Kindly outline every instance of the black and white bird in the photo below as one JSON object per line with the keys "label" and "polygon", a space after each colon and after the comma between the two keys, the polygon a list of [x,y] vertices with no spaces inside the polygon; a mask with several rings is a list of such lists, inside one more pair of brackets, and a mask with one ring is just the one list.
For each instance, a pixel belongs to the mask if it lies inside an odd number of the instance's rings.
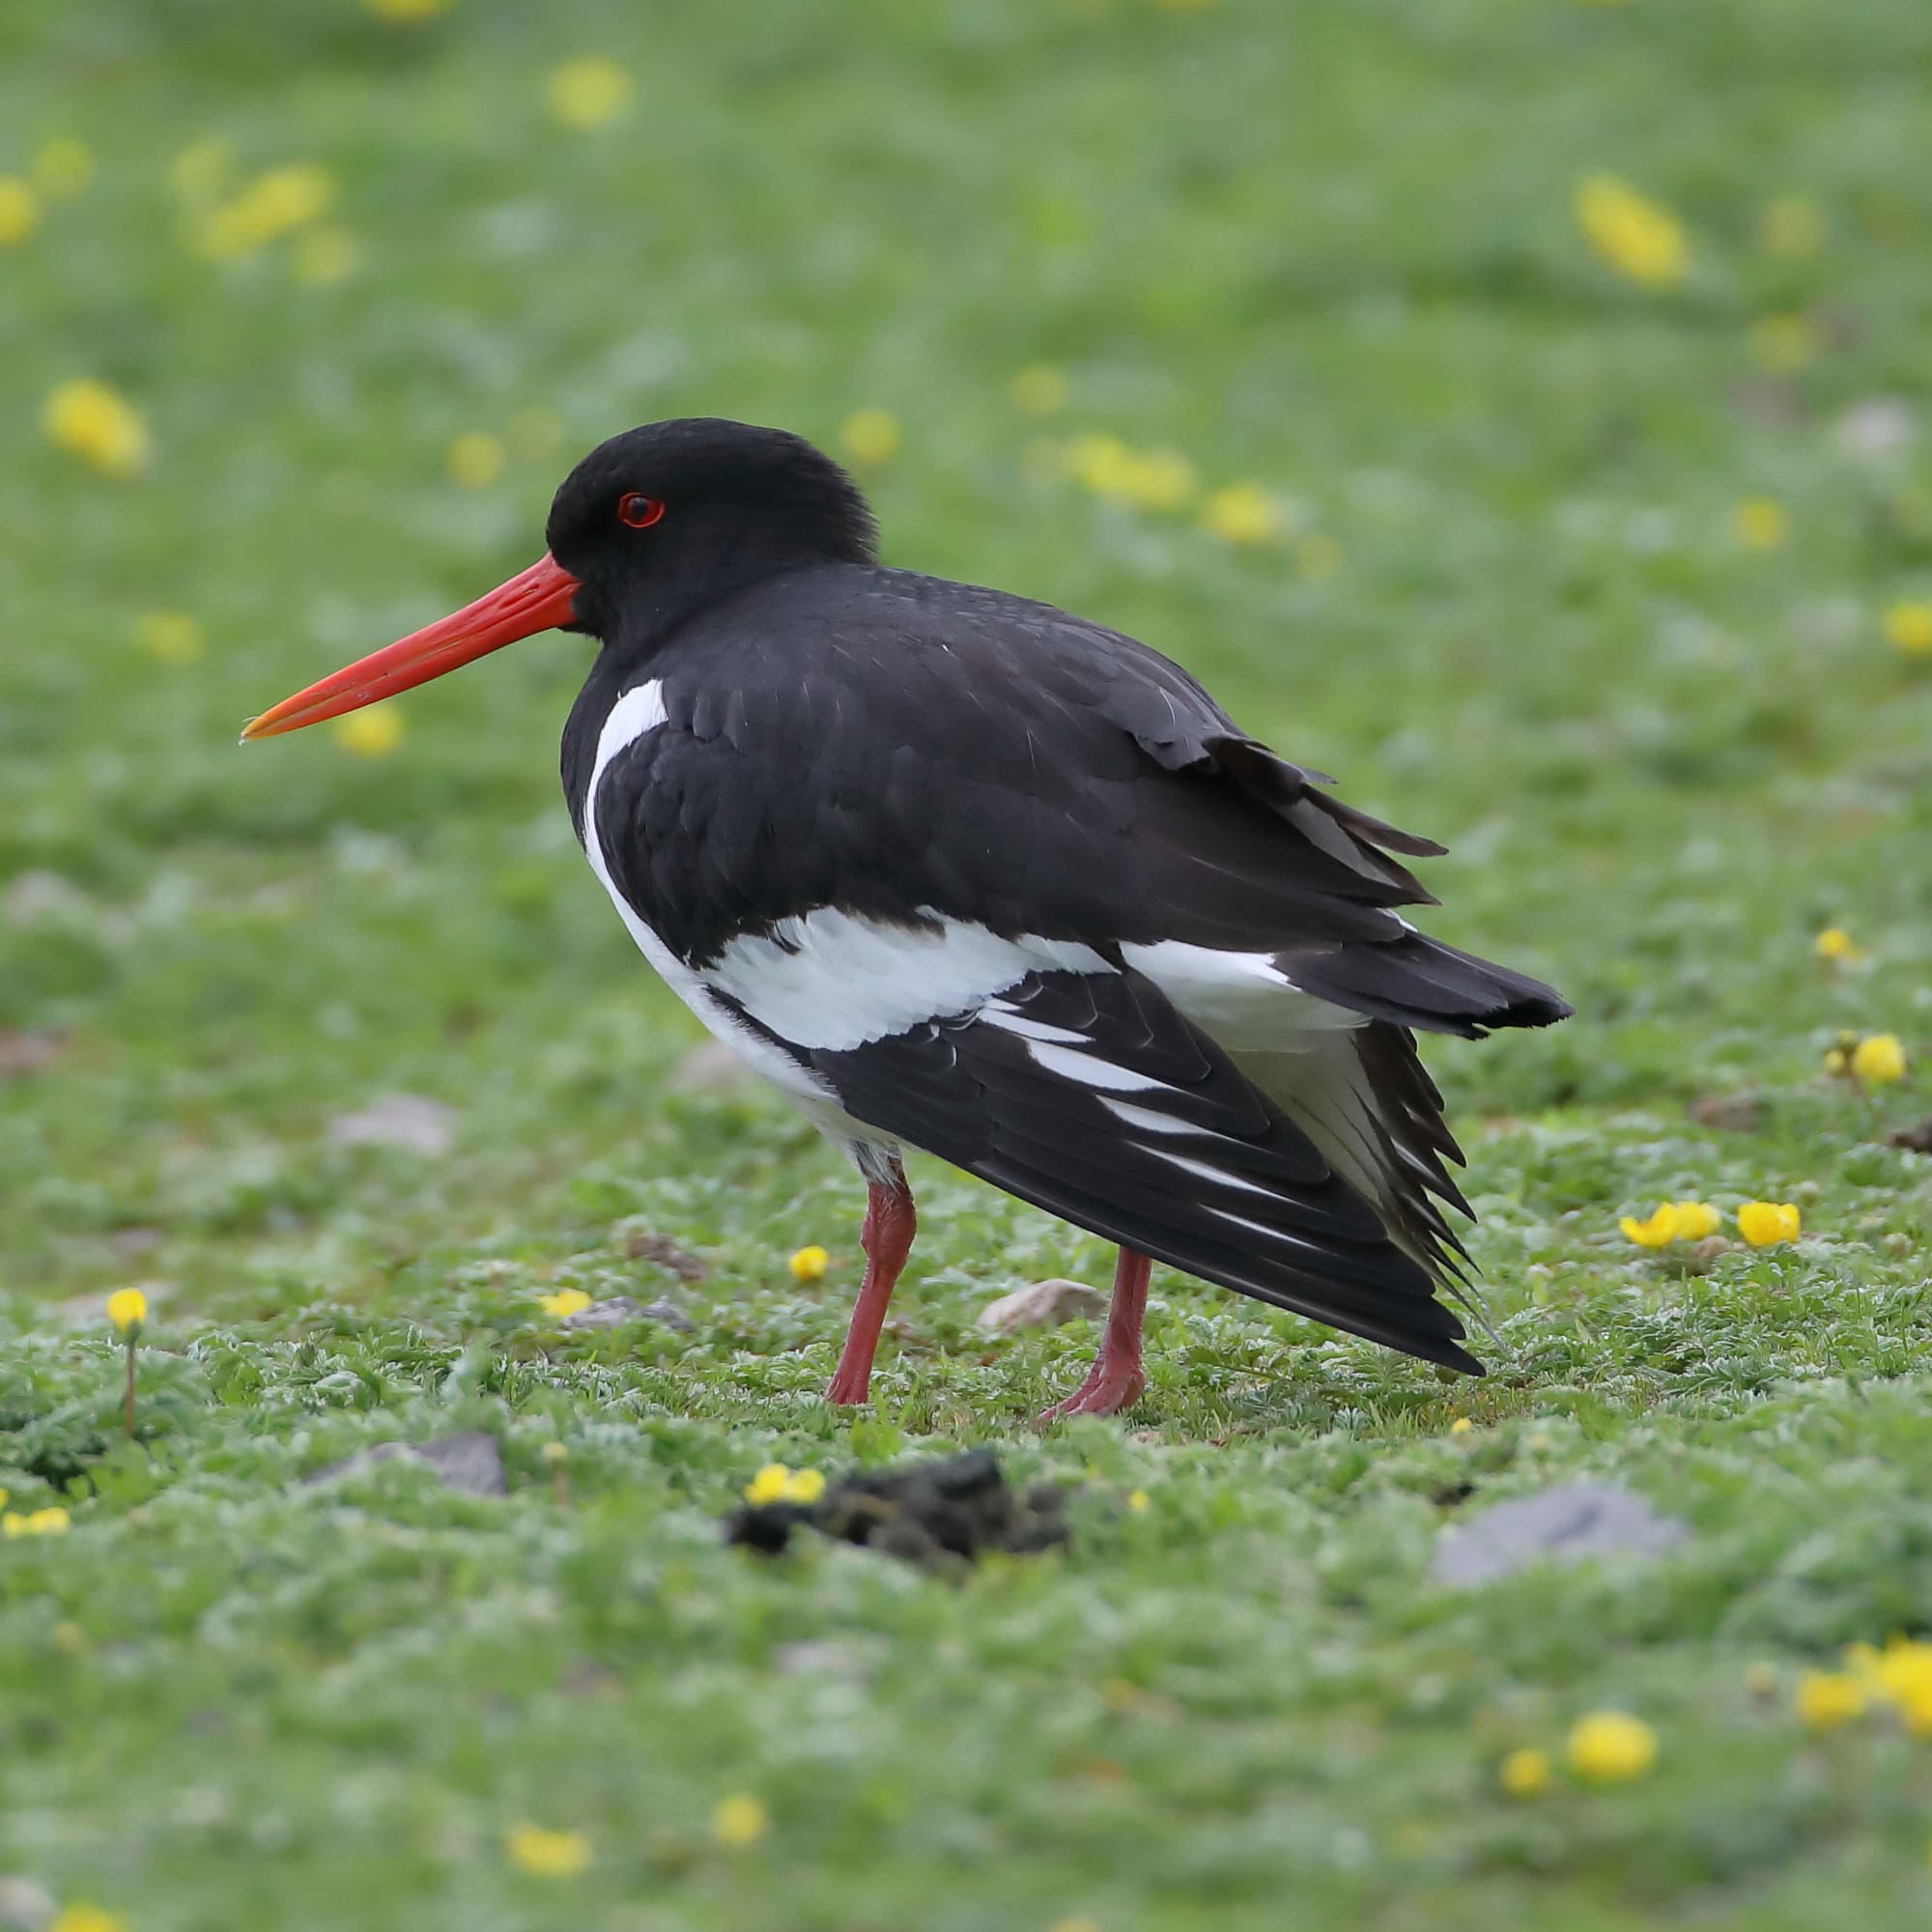
{"label": "black and white bird", "polygon": [[1447,1166],[1462,1159],[1412,1036],[1550,1024],[1571,1010],[1548,986],[1425,937],[1396,908],[1434,901],[1402,862],[1444,849],[1359,812],[1240,728],[1184,670],[1136,640],[1036,601],[879,565],[869,507],[840,467],[796,435],[719,419],[661,421],[611,439],[580,462],[553,500],[543,559],[473,605],[301,691],[247,725],[250,740],[339,716],[549,627],[588,633],[601,647],[562,734],[562,784],[590,866],[640,951],[699,1019],[847,1151],[868,1186],[863,1284],[829,1399],[863,1403],[887,1305],[915,1234],[901,1150],[923,1150],[1120,1247],[1113,1304],[1093,1371],[1049,1415],[1116,1412],[1142,1393],[1141,1331],[1151,1259],[1437,1364],[1480,1374],[1453,1302],[1474,1308],[1463,1249],[1444,1211],[1469,1212]]}

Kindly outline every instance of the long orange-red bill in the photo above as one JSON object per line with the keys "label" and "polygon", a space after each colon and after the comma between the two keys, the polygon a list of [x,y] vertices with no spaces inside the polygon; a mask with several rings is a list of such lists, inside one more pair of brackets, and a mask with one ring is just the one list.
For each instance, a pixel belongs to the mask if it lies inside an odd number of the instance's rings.
{"label": "long orange-red bill", "polygon": [[250,722],[241,734],[244,742],[292,731],[345,714],[430,680],[519,639],[570,621],[578,581],[547,554],[533,565],[463,609],[335,672],[289,697]]}

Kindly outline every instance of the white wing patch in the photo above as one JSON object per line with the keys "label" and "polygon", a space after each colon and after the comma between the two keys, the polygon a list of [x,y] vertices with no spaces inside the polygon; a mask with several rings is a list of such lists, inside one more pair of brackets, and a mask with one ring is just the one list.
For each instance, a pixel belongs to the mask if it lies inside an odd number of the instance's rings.
{"label": "white wing patch", "polygon": [[[601,784],[612,761],[647,733],[668,722],[661,681],[651,680],[627,690],[613,705],[601,730],[585,802],[585,849],[589,864],[640,952],[659,975],[714,1036],[800,1104],[823,1130],[850,1139],[850,1125],[827,1084],[746,1027],[720,1006],[711,988],[667,946],[617,888],[605,853],[598,813]],[[828,1102],[833,1115],[823,1115]]]}
{"label": "white wing patch", "polygon": [[1126,962],[1154,981],[1180,1011],[1229,1051],[1293,1051],[1300,1039],[1364,1025],[1365,1016],[1298,989],[1267,953],[1232,952],[1171,940],[1150,944],[1126,944],[1120,949]]}
{"label": "white wing patch", "polygon": [[921,911],[929,925],[905,926],[823,907],[780,921],[767,935],[740,934],[702,971],[705,982],[729,995],[763,1025],[802,1048],[844,1052],[931,1020],[979,1013],[997,1025],[1003,1019],[986,1005],[1036,972],[1112,973],[1109,963],[1087,946],[1029,936],[1006,939],[982,925]]}

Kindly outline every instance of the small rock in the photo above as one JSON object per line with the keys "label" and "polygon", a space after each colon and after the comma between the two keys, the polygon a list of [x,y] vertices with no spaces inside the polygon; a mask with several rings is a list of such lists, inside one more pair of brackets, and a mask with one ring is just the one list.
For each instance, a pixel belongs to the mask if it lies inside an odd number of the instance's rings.
{"label": "small rock", "polygon": [[653,1321],[684,1333],[695,1332],[695,1324],[673,1304],[663,1300],[642,1305],[630,1295],[619,1295],[596,1301],[562,1320],[559,1326],[562,1330],[591,1330],[614,1328],[631,1322]]}
{"label": "small rock", "polygon": [[713,1093],[750,1084],[754,1077],[742,1060],[720,1041],[708,1039],[690,1049],[678,1062],[670,1073],[668,1084],[676,1091],[686,1093]]}
{"label": "small rock", "polygon": [[48,1031],[15,1031],[0,1030],[0,1081],[24,1077],[44,1070],[59,1058],[67,1043],[64,1036]]}
{"label": "small rock", "polygon": [[440,1155],[448,1151],[454,1137],[455,1110],[445,1104],[421,1096],[404,1094],[384,1096],[365,1109],[334,1118],[328,1124],[328,1140],[343,1147],[371,1146],[402,1148],[427,1155]]}
{"label": "small rock", "polygon": [[32,1880],[15,1876],[0,1876],[0,1926],[7,1932],[37,1932],[52,1920],[57,1909],[57,1900],[46,1889]]}
{"label": "small rock", "polygon": [[1089,1286],[1063,1278],[1051,1278],[1026,1286],[986,1305],[976,1318],[976,1326],[984,1333],[1008,1336],[1028,1328],[1059,1325],[1071,1319],[1100,1317],[1107,1307],[1106,1297]]}
{"label": "small rock", "polygon": [[303,1482],[312,1486],[357,1473],[373,1465],[408,1457],[430,1465],[446,1488],[469,1494],[501,1495],[507,1492],[505,1476],[497,1439],[486,1431],[460,1433],[419,1444],[389,1442],[362,1451],[306,1476]]}
{"label": "small rock", "polygon": [[1917,438],[1917,425],[1911,406],[1901,398],[1888,396],[1865,398],[1847,409],[1834,426],[1833,437],[1843,453],[1868,462],[1883,463],[1903,453]]}
{"label": "small rock", "polygon": [[1932,1155],[1932,1117],[1917,1125],[1897,1130],[1887,1137],[1887,1145],[1911,1152]]}
{"label": "small rock", "polygon": [[1748,1094],[1706,1095],[1690,1103],[1689,1110],[1691,1119],[1700,1125],[1725,1131],[1755,1132],[1763,1126],[1768,1113],[1767,1105],[1762,1095]]}
{"label": "small rock", "polygon": [[1438,1581],[1464,1585],[1488,1582],[1546,1560],[1570,1565],[1594,1558],[1653,1556],[1684,1543],[1690,1534],[1686,1523],[1656,1512],[1643,1498],[1617,1486],[1583,1481],[1501,1503],[1447,1530],[1436,1545],[1434,1571]]}
{"label": "small rock", "polygon": [[705,1280],[708,1271],[705,1264],[670,1237],[651,1231],[638,1223],[627,1221],[618,1224],[612,1234],[621,1243],[627,1258],[651,1262],[689,1283]]}

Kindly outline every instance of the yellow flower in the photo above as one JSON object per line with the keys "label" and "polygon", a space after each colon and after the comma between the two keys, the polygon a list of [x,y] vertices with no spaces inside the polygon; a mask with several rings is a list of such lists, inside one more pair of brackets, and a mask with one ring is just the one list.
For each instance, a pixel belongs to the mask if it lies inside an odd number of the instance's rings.
{"label": "yellow flower", "polygon": [[63,1535],[71,1527],[69,1510],[59,1506],[50,1506],[27,1513],[8,1512],[0,1516],[0,1535],[9,1540],[26,1537]]}
{"label": "yellow flower", "polygon": [[712,1813],[712,1830],[714,1837],[722,1845],[734,1850],[753,1846],[768,1834],[770,1827],[769,1813],[763,1803],[753,1796],[737,1795],[721,1800]]}
{"label": "yellow flower", "polygon": [[85,191],[94,174],[95,160],[91,150],[79,140],[69,137],[57,137],[43,142],[34,155],[31,169],[34,185],[49,200],[66,200],[75,198]]}
{"label": "yellow flower", "polygon": [[467,489],[482,491],[497,481],[503,471],[505,461],[503,445],[494,435],[473,431],[457,436],[449,444],[445,460],[446,472],[452,481]]}
{"label": "yellow flower", "polygon": [[1313,531],[1299,538],[1293,546],[1292,553],[1296,568],[1305,579],[1314,582],[1322,582],[1334,578],[1343,563],[1343,549],[1336,539],[1324,532]]}
{"label": "yellow flower", "polygon": [[353,236],[339,225],[326,224],[309,229],[298,237],[292,248],[289,267],[292,277],[298,286],[310,288],[329,287],[349,277],[357,266],[359,251]]}
{"label": "yellow flower", "polygon": [[80,1625],[72,1620],[63,1619],[54,1624],[50,1633],[50,1640],[54,1649],[62,1655],[70,1658],[81,1656],[87,1649],[86,1633]]}
{"label": "yellow flower", "polygon": [[1650,1772],[1657,1755],[1657,1738],[1652,1728],[1640,1719],[1624,1713],[1605,1710],[1583,1717],[1571,1729],[1566,1747],[1567,1762],[1577,1775],[1592,1782],[1608,1783],[1634,1780]]}
{"label": "yellow flower", "polygon": [[783,1500],[790,1484],[792,1473],[787,1466],[781,1463],[771,1463],[761,1467],[744,1489],[743,1493],[747,1501],[756,1507]]}
{"label": "yellow flower", "polygon": [[1628,1216],[1621,1217],[1618,1224],[1621,1232],[1630,1241],[1646,1248],[1659,1248],[1678,1238],[1680,1232],[1679,1210],[1672,1203],[1660,1203],[1651,1216],[1643,1220]]}
{"label": "yellow flower", "polygon": [[406,734],[406,726],[401,709],[387,702],[380,702],[335,719],[330,727],[335,741],[346,751],[358,757],[373,758],[387,755],[398,748]]}
{"label": "yellow flower", "polygon": [[1465,1436],[1474,1433],[1475,1425],[1468,1416],[1458,1416],[1451,1423],[1449,1432],[1452,1436]]}
{"label": "yellow flower", "polygon": [[567,1318],[591,1306],[593,1297],[582,1289],[570,1288],[541,1295],[540,1305],[545,1314],[559,1320]]}
{"label": "yellow flower", "polygon": [[892,412],[880,408],[866,408],[853,412],[840,427],[839,438],[845,452],[857,463],[866,467],[875,467],[889,462],[901,446],[901,429],[898,420]]}
{"label": "yellow flower", "polygon": [[1721,1216],[1716,1208],[1708,1204],[1691,1201],[1672,1204],[1677,1217],[1676,1238],[1684,1240],[1701,1240],[1715,1233],[1721,1224]]}
{"label": "yellow flower", "polygon": [[1821,930],[1814,939],[1814,950],[1820,958],[1841,962],[1856,962],[1861,955],[1848,932],[1842,927],[1833,926]]}
{"label": "yellow flower", "polygon": [[148,611],[136,618],[131,635],[136,647],[162,663],[179,667],[196,662],[203,655],[204,639],[201,624],[191,615],[180,612]]}
{"label": "yellow flower", "polygon": [[106,1306],[107,1315],[117,1333],[125,1337],[132,1330],[138,1329],[146,1321],[148,1313],[147,1298],[140,1289],[130,1287],[117,1291],[108,1296]]}
{"label": "yellow flower", "polygon": [[39,201],[33,189],[26,182],[15,176],[0,176],[0,246],[16,245],[29,238],[38,226],[40,218]]}
{"label": "yellow flower", "polygon": [[1758,226],[1759,245],[1765,253],[1784,260],[1803,260],[1818,254],[1827,240],[1827,221],[1818,205],[1800,195],[1782,195],[1768,201],[1760,212]]}
{"label": "yellow flower", "polygon": [[123,1917],[89,1903],[77,1902],[64,1907],[46,1925],[45,1932],[128,1932],[128,1922]]}
{"label": "yellow flower", "polygon": [[1903,654],[1910,656],[1932,656],[1932,600],[1901,600],[1889,607],[1883,616],[1883,631],[1888,642]]}
{"label": "yellow flower", "polygon": [[223,138],[211,136],[197,140],[177,155],[168,171],[168,184],[172,191],[183,199],[193,202],[205,201],[222,189],[232,176],[235,157],[232,145]]}
{"label": "yellow flower", "polygon": [[196,246],[206,258],[220,261],[240,259],[325,216],[336,198],[336,185],[327,170],[311,163],[296,163],[266,171],[206,217],[196,233]]}
{"label": "yellow flower", "polygon": [[1146,1513],[1151,1506],[1151,1501],[1148,1492],[1143,1488],[1136,1488],[1127,1495],[1126,1504],[1129,1511],[1138,1514]]}
{"label": "yellow flower", "polygon": [[1264,543],[1282,534],[1285,522],[1279,502],[1267,492],[1253,482],[1238,482],[1211,491],[1205,500],[1200,517],[1201,527],[1230,545]]}
{"label": "yellow flower", "polygon": [[1932,1734],[1932,1645],[1898,1637],[1890,1641],[1882,1652],[1868,1645],[1853,1645],[1847,1654],[1847,1664],[1874,1696],[1897,1709],[1908,1729],[1918,1736]]}
{"label": "yellow flower", "polygon": [[1795,1240],[1801,1230],[1801,1213],[1795,1205],[1754,1201],[1739,1207],[1736,1217],[1740,1236],[1752,1246],[1774,1245]]}
{"label": "yellow flower", "polygon": [[1627,183],[1609,174],[1590,175],[1577,185],[1573,199],[1574,215],[1586,242],[1603,260],[1632,281],[1650,288],[1666,288],[1681,282],[1688,268],[1689,242],[1683,226],[1667,209],[1642,196]]}
{"label": "yellow flower", "polygon": [[1747,348],[1752,360],[1772,374],[1791,374],[1816,361],[1824,347],[1823,336],[1816,323],[1804,314],[1792,313],[1767,316],[1752,324],[1747,333]]}
{"label": "yellow flower", "polygon": [[1860,1040],[1850,1055],[1850,1070],[1861,1081],[1873,1086],[1892,1084],[1902,1079],[1907,1071],[1907,1057],[1897,1035],[1888,1033],[1869,1036]]}
{"label": "yellow flower", "polygon": [[450,10],[456,0],[362,0],[366,10],[378,17],[393,23],[412,23],[433,17]]}
{"label": "yellow flower", "polygon": [[1548,1754],[1542,1749],[1523,1747],[1510,1751],[1502,1760],[1498,1769],[1498,1781],[1504,1792],[1512,1798],[1527,1799],[1542,1795],[1551,1780],[1552,1769]]}
{"label": "yellow flower", "polygon": [[572,1830],[554,1830],[527,1823],[516,1825],[504,1836],[505,1851],[510,1862],[526,1875],[550,1879],[567,1879],[581,1875],[592,1861],[590,1842],[583,1833]]}
{"label": "yellow flower", "polygon": [[793,1278],[802,1284],[813,1283],[823,1278],[829,1265],[830,1255],[822,1246],[812,1244],[801,1248],[789,1258],[788,1266]]}
{"label": "yellow flower", "polygon": [[1069,399],[1070,385],[1064,372],[1052,366],[1036,364],[1018,370],[1009,381],[1009,393],[1013,405],[1026,414],[1039,416],[1055,415],[1065,408]]}
{"label": "yellow flower", "polygon": [[553,71],[545,83],[545,98],[552,117],[570,128],[586,132],[604,126],[627,110],[635,91],[629,71],[606,56],[590,55],[564,62]]}
{"label": "yellow flower", "polygon": [[1183,454],[1171,450],[1135,451],[1118,438],[1104,433],[1087,433],[1073,439],[1065,452],[1066,471],[1086,489],[1104,499],[1142,509],[1160,511],[1179,508],[1192,497],[1198,484],[1194,467]]}
{"label": "yellow flower", "polygon": [[1771,551],[1781,547],[1789,540],[1790,519],[1782,504],[1776,499],[1763,497],[1742,498],[1733,508],[1731,522],[1734,538],[1744,548],[1755,551]]}
{"label": "yellow flower", "polygon": [[1849,1674],[1809,1671],[1801,1678],[1796,1694],[1796,1706],[1799,1717],[1807,1727],[1816,1730],[1832,1729],[1862,1714],[1867,1704],[1867,1691],[1857,1676]]}
{"label": "yellow flower", "polygon": [[42,418],[43,432],[53,443],[75,454],[105,474],[125,479],[140,472],[150,461],[152,446],[146,421],[133,405],[108,384],[92,379],[76,379],[57,385],[44,400]]}
{"label": "yellow flower", "polygon": [[810,1505],[819,1500],[827,1487],[822,1472],[810,1469],[796,1471],[781,1463],[770,1463],[760,1468],[743,1492],[746,1500],[756,1507],[782,1501]]}

